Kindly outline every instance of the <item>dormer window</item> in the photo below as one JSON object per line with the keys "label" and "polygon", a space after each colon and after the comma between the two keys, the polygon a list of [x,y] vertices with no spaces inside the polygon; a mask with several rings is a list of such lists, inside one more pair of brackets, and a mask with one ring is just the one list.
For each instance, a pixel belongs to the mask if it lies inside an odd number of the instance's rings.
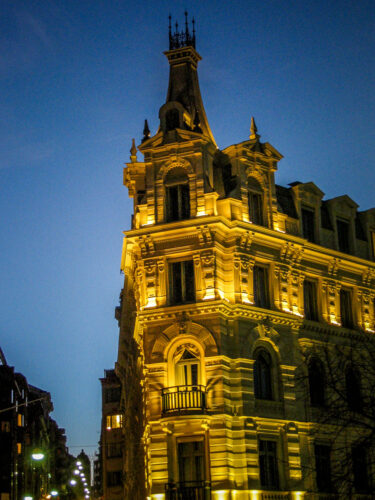
{"label": "dormer window", "polygon": [[313,210],[305,207],[303,207],[301,211],[302,221],[302,232],[303,238],[307,239],[309,241],[314,243],[315,241],[315,224],[314,220],[315,218],[315,214]]}
{"label": "dormer window", "polygon": [[263,192],[261,187],[258,181],[254,178],[250,177],[248,181],[248,196],[249,216],[249,220],[255,224],[264,226],[263,207]]}
{"label": "dormer window", "polygon": [[183,220],[190,218],[190,194],[188,177],[182,168],[175,168],[168,173],[165,179],[166,199],[166,221],[169,222]]}
{"label": "dormer window", "polygon": [[337,228],[338,248],[341,252],[348,253],[350,252],[349,228],[349,221],[344,220],[340,219],[337,219],[336,224]]}

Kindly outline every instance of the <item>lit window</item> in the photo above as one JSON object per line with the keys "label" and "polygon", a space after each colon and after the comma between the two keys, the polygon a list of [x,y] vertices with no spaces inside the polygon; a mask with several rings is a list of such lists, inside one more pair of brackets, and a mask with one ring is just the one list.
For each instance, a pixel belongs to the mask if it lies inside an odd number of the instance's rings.
{"label": "lit window", "polygon": [[20,412],[17,416],[17,424],[20,428],[21,427],[24,425],[24,418],[23,414],[20,414]]}
{"label": "lit window", "polygon": [[22,453],[22,445],[21,443],[17,443],[17,453],[20,454]]}
{"label": "lit window", "polygon": [[171,305],[176,304],[180,304],[195,301],[194,268],[194,265],[192,260],[187,261],[177,262],[169,264],[169,302]]}
{"label": "lit window", "polygon": [[279,488],[279,476],[278,472],[277,449],[276,442],[267,440],[259,440],[259,457],[260,479],[261,486],[265,488],[274,489],[274,490]]}
{"label": "lit window", "polygon": [[318,315],[317,300],[317,294],[316,283],[312,281],[308,280],[304,280],[303,284],[304,302],[304,310],[305,318],[309,320],[318,321],[319,319]]}
{"label": "lit window", "polygon": [[114,415],[108,415],[106,418],[106,429],[109,430],[119,428],[123,427],[122,426],[122,415],[118,414]]}
{"label": "lit window", "polygon": [[254,304],[259,307],[266,308],[270,307],[269,293],[268,272],[267,268],[260,266],[254,266],[253,271],[254,300]]}

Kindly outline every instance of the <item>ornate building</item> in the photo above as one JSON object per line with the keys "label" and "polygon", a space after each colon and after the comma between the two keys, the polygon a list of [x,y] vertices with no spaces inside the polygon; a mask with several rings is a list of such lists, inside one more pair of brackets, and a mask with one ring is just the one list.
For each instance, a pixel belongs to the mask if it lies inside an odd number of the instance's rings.
{"label": "ornate building", "polygon": [[[373,381],[358,370],[355,359],[367,359],[363,344],[374,345],[375,209],[359,212],[358,205],[346,195],[323,201],[324,193],[313,183],[294,183],[287,188],[275,184],[275,173],[282,155],[268,142],[262,142],[253,118],[249,138],[219,151],[203,108],[196,68],[201,58],[195,48],[195,32],[186,23],[184,32],[169,32],[170,47],[165,54],[171,67],[167,97],[159,112],[160,126],[155,135],[151,135],[146,121],[143,140],[137,148],[133,140],[130,159],[124,170],[124,181],[135,204],[131,230],[125,232],[121,266],[125,276],[120,307],[115,311],[120,327],[118,358],[115,370],[122,387],[121,404],[103,418],[121,418],[122,459],[117,462],[118,482],[123,482],[122,498],[131,499],[273,499],[330,498],[336,490],[344,498],[371,498],[371,449],[360,446],[367,432],[364,425],[352,420],[342,429],[338,420],[325,420],[334,401],[333,372],[341,391],[359,404]],[[353,480],[339,487],[334,479],[340,475]],[[106,500],[118,498],[103,490]],[[345,414],[355,415],[354,406]],[[145,158],[137,160],[137,149]],[[109,477],[104,461],[104,476]]]}

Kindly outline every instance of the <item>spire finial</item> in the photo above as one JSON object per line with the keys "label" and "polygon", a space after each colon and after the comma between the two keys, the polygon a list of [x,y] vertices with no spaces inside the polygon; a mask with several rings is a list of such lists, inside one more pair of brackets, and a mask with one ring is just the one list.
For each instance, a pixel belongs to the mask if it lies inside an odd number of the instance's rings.
{"label": "spire finial", "polygon": [[180,49],[178,48],[184,47],[191,46],[195,49],[195,22],[194,18],[192,19],[193,35],[190,34],[188,17],[188,13],[186,8],[184,12],[185,20],[185,29],[182,28],[180,33],[179,29],[178,20],[174,24],[174,31],[172,34],[172,17],[173,16],[169,15],[169,50]]}
{"label": "spire finial", "polygon": [[251,117],[250,135],[250,139],[257,139],[261,136],[258,134],[257,133],[258,129],[257,128],[254,117]]}
{"label": "spire finial", "polygon": [[149,139],[150,135],[150,130],[149,128],[147,119],[145,119],[143,132],[143,136],[142,143],[148,139]]}
{"label": "spire finial", "polygon": [[130,151],[130,159],[132,163],[136,163],[137,161],[137,149],[135,144],[135,140],[133,137],[132,141],[132,145]]}
{"label": "spire finial", "polygon": [[189,36],[188,19],[188,13],[186,9],[184,13],[185,17],[185,34],[187,38]]}

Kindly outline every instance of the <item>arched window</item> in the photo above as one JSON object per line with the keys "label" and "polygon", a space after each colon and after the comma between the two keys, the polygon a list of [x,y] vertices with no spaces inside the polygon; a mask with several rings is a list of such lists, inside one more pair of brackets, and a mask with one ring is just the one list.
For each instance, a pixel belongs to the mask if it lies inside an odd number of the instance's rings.
{"label": "arched window", "polygon": [[320,361],[315,358],[310,360],[308,367],[309,388],[310,396],[310,401],[312,406],[324,406],[325,402],[325,397],[324,392],[325,382],[324,371]]}
{"label": "arched window", "polygon": [[263,207],[263,191],[258,181],[254,177],[250,177],[248,181],[248,196],[249,216],[249,220],[254,223],[260,225],[264,226]]}
{"label": "arched window", "polygon": [[350,366],[346,370],[345,375],[347,404],[350,409],[354,411],[357,411],[361,409],[362,405],[361,389],[360,380],[357,372]]}
{"label": "arched window", "polygon": [[264,349],[257,354],[254,365],[254,384],[255,398],[260,399],[273,400],[272,381],[272,362],[271,357]]}
{"label": "arched window", "polygon": [[169,171],[165,179],[166,199],[165,201],[166,205],[166,221],[169,222],[188,219],[190,216],[190,195],[188,178],[184,169],[180,167],[177,167]]}
{"label": "arched window", "polygon": [[175,365],[175,373],[176,385],[181,386],[191,386],[196,389],[200,382],[201,377],[200,374],[200,362],[197,353],[193,352],[193,350],[188,348],[184,348],[183,352],[178,356],[178,360]]}

